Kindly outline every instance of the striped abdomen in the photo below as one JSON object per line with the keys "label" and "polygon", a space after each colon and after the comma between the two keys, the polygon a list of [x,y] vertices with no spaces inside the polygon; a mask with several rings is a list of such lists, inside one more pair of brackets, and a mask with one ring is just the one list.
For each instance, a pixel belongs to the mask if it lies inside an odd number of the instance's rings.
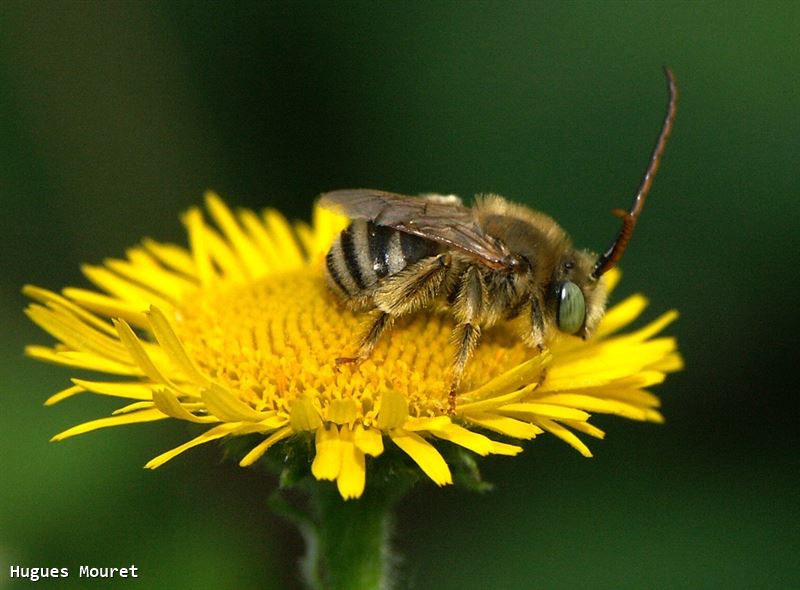
{"label": "striped abdomen", "polygon": [[440,246],[435,242],[363,220],[354,220],[337,238],[326,257],[328,282],[334,290],[344,297],[353,296],[373,286],[383,278],[394,274],[423,258],[435,255],[440,252]]}

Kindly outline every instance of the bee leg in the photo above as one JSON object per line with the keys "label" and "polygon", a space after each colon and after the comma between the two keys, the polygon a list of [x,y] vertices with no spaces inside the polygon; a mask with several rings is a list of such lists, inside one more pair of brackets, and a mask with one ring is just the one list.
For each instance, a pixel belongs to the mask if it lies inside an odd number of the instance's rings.
{"label": "bee leg", "polygon": [[456,392],[467,363],[473,352],[480,337],[481,331],[478,320],[481,316],[488,296],[479,272],[475,266],[469,266],[459,278],[453,310],[458,324],[453,333],[453,338],[458,348],[454,364],[451,385],[448,398],[450,415],[455,412],[456,400]]}
{"label": "bee leg", "polygon": [[376,318],[367,332],[363,337],[361,341],[358,353],[355,357],[339,357],[334,360],[337,366],[344,364],[359,364],[368,358],[372,353],[381,336],[386,329],[391,327],[394,322],[395,317],[385,312],[380,311],[376,314]]}
{"label": "bee leg", "polygon": [[386,313],[396,316],[407,315],[425,307],[439,292],[451,265],[451,257],[448,253],[422,259],[394,275],[386,278],[373,294],[376,307]]}
{"label": "bee leg", "polygon": [[448,411],[451,415],[455,413],[456,405],[456,393],[465,369],[466,365],[474,350],[477,344],[481,334],[480,326],[467,323],[456,326],[453,335],[459,347],[453,367],[453,371],[448,399]]}
{"label": "bee leg", "polygon": [[531,332],[530,340],[532,345],[536,347],[541,352],[545,351],[544,338],[544,322],[541,303],[539,297],[535,296],[531,300],[531,314],[530,316]]}
{"label": "bee leg", "polygon": [[375,306],[379,309],[372,325],[361,341],[358,353],[355,357],[340,357],[336,359],[336,365],[347,364],[359,364],[370,356],[384,331],[392,326],[397,317],[412,313],[424,307],[437,295],[450,268],[451,258],[448,253],[423,259],[392,276],[385,279],[372,295]]}

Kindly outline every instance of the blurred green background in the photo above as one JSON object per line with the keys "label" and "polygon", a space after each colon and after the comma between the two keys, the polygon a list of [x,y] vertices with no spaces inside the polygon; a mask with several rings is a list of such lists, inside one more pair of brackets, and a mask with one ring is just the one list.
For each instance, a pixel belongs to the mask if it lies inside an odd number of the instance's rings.
{"label": "blurred green background", "polygon": [[[336,188],[364,186],[403,192],[499,193],[553,214],[582,246],[604,249],[619,226],[607,211],[630,203],[659,127],[666,99],[661,64],[674,68],[682,94],[677,124],[653,192],[623,265],[626,276],[616,298],[641,290],[652,299],[646,319],[675,306],[683,315],[671,331],[678,336],[688,367],[659,388],[668,422],[662,426],[599,418],[608,440],[591,444],[596,456],[588,461],[553,438],[540,437],[517,459],[495,458],[481,463],[497,490],[485,496],[421,485],[401,507],[396,538],[404,554],[401,587],[453,589],[580,588],[800,588],[798,389],[789,378],[798,367],[798,171],[800,160],[800,10],[797,3],[566,3],[558,2],[290,3],[5,2],[0,5],[0,314],[1,394],[0,587],[12,587],[7,566],[138,566],[140,588],[298,588],[294,571],[303,544],[292,528],[268,513],[264,502],[276,482],[221,461],[218,447],[199,448],[153,473],[140,468],[149,458],[183,441],[189,433],[176,423],[105,430],[56,445],[48,437],[80,421],[105,415],[115,406],[88,395],[47,410],[42,400],[65,385],[73,372],[23,358],[23,345],[51,341],[23,317],[20,285],[85,285],[79,264],[119,255],[143,236],[185,243],[178,215],[213,187],[234,206],[277,206],[293,217],[306,217],[315,194]],[[57,583],[39,582],[37,587],[82,588],[76,576]],[[129,587],[131,580],[102,587]]]}

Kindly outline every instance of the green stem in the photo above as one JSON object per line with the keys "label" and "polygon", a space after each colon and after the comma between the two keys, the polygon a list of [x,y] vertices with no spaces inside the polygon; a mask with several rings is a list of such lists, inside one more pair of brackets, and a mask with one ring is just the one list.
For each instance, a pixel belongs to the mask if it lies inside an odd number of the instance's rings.
{"label": "green stem", "polygon": [[388,493],[384,490],[369,490],[358,500],[343,501],[335,486],[318,481],[312,488],[311,506],[313,511],[313,522],[302,527],[308,548],[303,567],[306,580],[314,590],[386,590],[392,587],[392,567],[393,557],[390,547],[390,539],[393,507],[402,494]]}

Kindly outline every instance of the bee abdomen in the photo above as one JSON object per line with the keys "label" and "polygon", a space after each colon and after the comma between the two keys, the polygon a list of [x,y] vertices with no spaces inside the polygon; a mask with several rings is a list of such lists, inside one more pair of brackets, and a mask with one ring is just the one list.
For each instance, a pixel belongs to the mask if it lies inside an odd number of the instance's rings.
{"label": "bee abdomen", "polygon": [[354,296],[373,286],[383,278],[393,275],[422,258],[435,255],[440,251],[439,245],[432,241],[363,220],[354,220],[340,235],[333,244],[326,258],[327,273],[331,286],[345,296]]}

